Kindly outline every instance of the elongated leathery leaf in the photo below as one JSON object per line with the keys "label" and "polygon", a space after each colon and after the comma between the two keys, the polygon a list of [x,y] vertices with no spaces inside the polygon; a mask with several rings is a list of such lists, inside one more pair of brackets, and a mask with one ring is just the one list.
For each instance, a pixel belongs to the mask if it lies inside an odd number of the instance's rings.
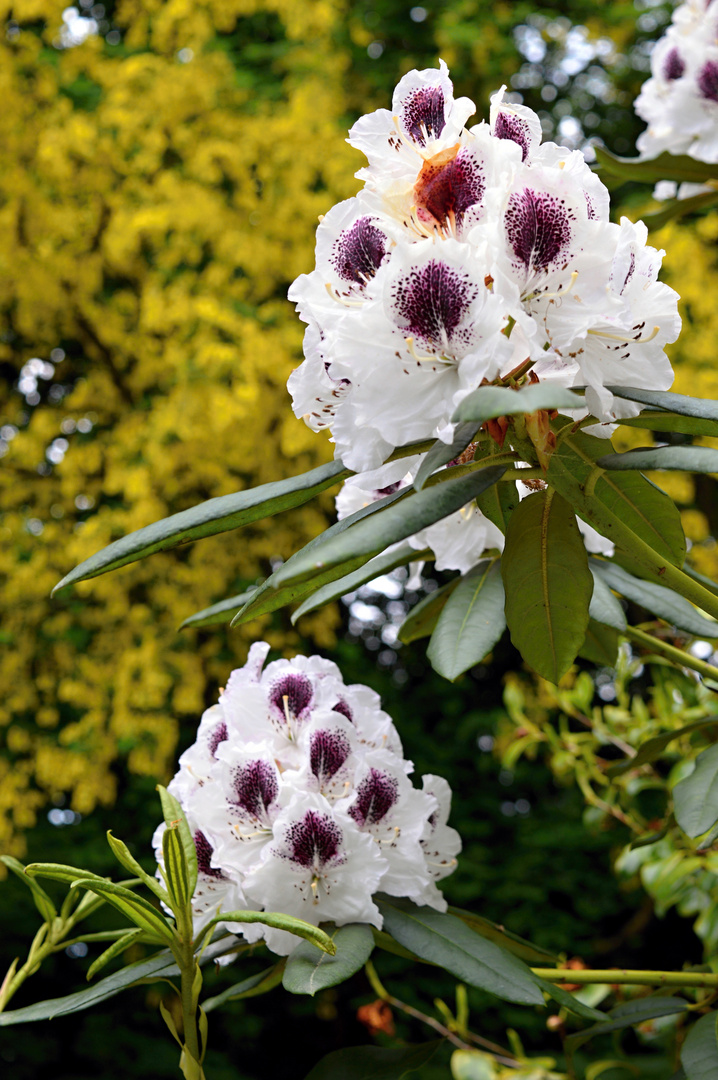
{"label": "elongated leathery leaf", "polygon": [[669,497],[638,472],[603,472],[595,462],[606,453],[607,441],[579,432],[560,438],[558,447],[552,455],[547,473],[547,480],[574,508],[585,519],[610,539],[614,539],[614,522],[616,518],[662,557],[679,567],[683,565],[686,546],[679,511]]}
{"label": "elongated leathery leaf", "polygon": [[688,1007],[688,1003],[680,998],[652,996],[627,1002],[611,1010],[607,1015],[606,1020],[566,1038],[566,1048],[572,1052],[595,1036],[623,1029],[652,1019],[684,1012]]}
{"label": "elongated leathery leaf", "polygon": [[683,395],[668,391],[656,391],[633,387],[612,385],[608,387],[611,392],[618,396],[631,401],[684,415],[710,420],[718,420],[718,401]]}
{"label": "elongated leathery leaf", "polygon": [[673,794],[675,818],[681,828],[689,837],[694,838],[704,833],[718,821],[718,743],[703,751],[697,758],[694,771],[674,787]]}
{"label": "elongated leathery leaf", "polygon": [[482,659],[492,649],[503,633],[506,626],[504,611],[505,594],[498,560],[481,562],[462,578],[441,612],[427,651],[427,656],[436,672],[452,681]]}
{"label": "elongated leathery leaf", "polygon": [[435,590],[424,597],[413,607],[410,613],[401,625],[398,632],[398,639],[404,644],[429,636],[433,631],[440,615],[451,594],[461,581],[461,577],[456,577],[445,585]]}
{"label": "elongated leathery leaf", "polygon": [[501,926],[481,916],[460,908],[449,906],[449,913],[460,919],[475,932],[499,945],[504,949],[513,953],[526,962],[542,965],[549,963],[559,964],[559,959],[556,955],[541,948]]}
{"label": "elongated leathery leaf", "polygon": [[251,976],[228,988],[218,995],[204,1000],[202,1004],[203,1010],[207,1013],[223,1005],[227,1002],[265,994],[281,984],[286,961],[283,959],[276,964],[261,972]]}
{"label": "elongated leathery leaf", "polygon": [[122,953],[132,944],[144,935],[144,931],[139,928],[134,928],[113,942],[91,965],[87,972],[86,978],[88,982],[104,967],[113,959]]}
{"label": "elongated leathery leaf", "polygon": [[[316,575],[309,581],[294,582],[281,587],[277,581],[278,569],[250,596],[244,606],[233,619],[231,625],[236,626],[298,600],[302,600],[310,593],[326,584],[352,573],[368,562],[371,556],[367,555],[357,559],[348,558],[343,565],[333,568],[324,575]],[[309,542],[299,551],[293,554],[282,569],[294,566],[299,558],[303,557],[329,538],[339,535],[357,523],[408,497],[411,489],[401,489],[366,506],[337,522]]]}
{"label": "elongated leathery leaf", "polygon": [[57,915],[57,911],[52,901],[33,876],[25,873],[25,866],[13,857],[8,855],[0,855],[0,861],[18,877],[32,893],[34,903],[44,921],[51,921]]}
{"label": "elongated leathery leaf", "polygon": [[319,1062],[304,1080],[402,1080],[408,1073],[412,1073],[430,1060],[430,1059],[443,1042],[441,1039],[430,1042],[393,1048],[383,1048],[372,1046],[361,1046],[342,1049],[330,1053]]}
{"label": "elongated leathery leaf", "polygon": [[89,579],[164,550],[198,539],[241,527],[252,522],[304,504],[318,494],[352,474],[338,461],[333,461],[299,476],[263,485],[259,487],[215,498],[145,527],[114,542],[75,567],[55,588],[54,592],[79,581]]}
{"label": "elongated leathery leaf", "polygon": [[246,924],[258,923],[293,934],[310,942],[318,948],[332,955],[336,952],[334,943],[329,935],[323,930],[296,917],[277,912],[262,912],[247,910],[223,912],[209,920],[205,925],[209,927],[220,924],[248,923]]}
{"label": "elongated leathery leaf", "polygon": [[682,736],[718,723],[718,715],[696,721],[677,729],[666,732],[647,740],[639,746],[634,757],[628,758],[611,766],[606,770],[606,774],[611,777],[617,776],[631,769],[656,760],[673,740]]}
{"label": "elongated leathery leaf", "polygon": [[692,1026],[681,1050],[680,1058],[687,1080],[718,1080],[718,1012],[713,1011],[702,1017]]}
{"label": "elongated leathery leaf", "polygon": [[180,625],[179,629],[197,628],[227,623],[248,601],[257,589],[253,588],[241,594],[224,599],[186,618]]}
{"label": "elongated leathery leaf", "polygon": [[593,577],[593,592],[589,608],[590,617],[600,623],[619,631],[625,631],[627,624],[625,613],[619,601],[614,595],[609,587],[597,571],[594,566],[590,565],[591,572]]}
{"label": "elongated leathery leaf", "polygon": [[433,553],[428,549],[418,550],[407,543],[390,551],[385,552],[363,564],[359,569],[332,582],[310,593],[308,597],[292,615],[291,620],[293,624],[302,616],[355,590],[361,586],[392,570],[409,562],[433,558]]}
{"label": "elongated leathery leaf", "polygon": [[585,638],[578,655],[597,665],[615,668],[618,653],[619,639],[618,632],[614,629],[590,618]]}
{"label": "elongated leathery leaf", "polygon": [[415,954],[440,966],[468,984],[485,990],[503,999],[528,1004],[543,1004],[543,996],[530,969],[519,959],[493,942],[481,937],[456,917],[392,897],[380,897],[377,902],[384,919],[384,930],[403,946]]}
{"label": "elongated leathery leaf", "polygon": [[168,828],[177,827],[184,852],[186,868],[188,876],[187,889],[190,896],[194,894],[198,876],[198,869],[197,854],[194,840],[183,809],[177,799],[163,786],[157,784],[157,789],[160,796],[165,823]]}
{"label": "elongated leathery leaf", "polygon": [[652,184],[662,180],[682,181],[701,183],[718,176],[718,165],[711,163],[701,162],[687,155],[674,155],[666,151],[651,159],[631,158],[618,157],[609,152],[605,147],[597,146],[595,150],[597,160],[602,169],[623,179]]}
{"label": "elongated leathery leaf", "polygon": [[301,942],[288,959],[282,980],[283,987],[293,994],[307,994],[313,996],[320,990],[339,984],[361,969],[369,958],[374,947],[374,940],[371,927],[367,924],[349,924],[340,928],[323,926],[336,946],[335,956],[318,950],[306,942]]}
{"label": "elongated leathery leaf", "polygon": [[520,498],[515,483],[500,482],[479,495],[476,500],[478,507],[485,516],[505,534],[508,524],[511,515],[520,502]]}
{"label": "elongated leathery leaf", "polygon": [[146,900],[123,887],[102,879],[91,878],[77,880],[76,885],[96,894],[114,906],[137,926],[153,938],[168,944],[174,941],[174,932],[164,917]]}
{"label": "elongated leathery leaf", "polygon": [[573,512],[568,504],[553,490],[545,490],[530,495],[521,502],[510,518],[501,565],[506,593],[506,618],[513,642],[527,663],[542,676],[556,684],[570,667],[583,643],[588,625],[593,584],[584,544]]}
{"label": "elongated leathery leaf", "polygon": [[718,637],[718,622],[709,620],[700,614],[687,600],[665,587],[635,577],[616,563],[592,558],[591,567],[610,588],[688,633],[698,636],[712,638]]}
{"label": "elongated leathery leaf", "polygon": [[477,430],[477,423],[471,422],[456,425],[452,442],[446,443],[441,440],[437,441],[421,462],[414,483],[415,490],[420,491],[428,478],[433,472],[457,458],[466,448],[472,440]]}
{"label": "elongated leathery leaf", "polygon": [[338,565],[346,559],[363,555],[373,556],[382,552],[391,544],[396,543],[461,509],[481,492],[499,480],[505,470],[505,465],[465,470],[457,466],[458,477],[451,477],[452,469],[446,470],[446,480],[425,488],[366,520],[362,520],[340,535],[334,535],[327,539],[322,537],[313,549],[300,552],[274,574],[277,586],[311,577],[319,570]]}
{"label": "elongated leathery leaf", "polygon": [[169,899],[167,894],[157,879],[149,875],[132,855],[125,843],[113,836],[111,831],[107,831],[107,837],[108,843],[113,853],[122,866],[135,876],[140,878],[160,899],[167,903]]}
{"label": "elongated leathery leaf", "polygon": [[718,420],[710,420],[657,409],[651,407],[643,410],[637,417],[626,418],[618,420],[621,426],[625,426],[661,432],[674,432],[696,436],[707,436],[718,437]]}
{"label": "elongated leathery leaf", "polygon": [[566,409],[585,409],[584,398],[570,390],[547,383],[540,383],[526,386],[516,390],[505,387],[484,386],[479,388],[471,393],[459,404],[452,417],[453,422],[467,423],[472,422],[478,426],[489,420],[505,415],[514,415],[522,413],[531,413],[541,410]]}
{"label": "elongated leathery leaf", "polygon": [[597,464],[602,468],[613,470],[674,470],[701,473],[718,473],[718,450],[701,446],[659,446],[636,448],[623,453],[606,455],[598,459]]}

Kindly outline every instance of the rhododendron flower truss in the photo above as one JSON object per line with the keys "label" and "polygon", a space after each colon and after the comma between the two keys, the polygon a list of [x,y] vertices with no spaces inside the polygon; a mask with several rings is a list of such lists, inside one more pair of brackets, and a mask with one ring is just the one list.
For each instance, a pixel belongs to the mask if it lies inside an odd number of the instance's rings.
{"label": "rhododendron flower truss", "polygon": [[[185,625],[209,625],[233,612],[236,625],[296,601],[295,619],[404,565],[435,561],[437,570],[459,573],[412,611],[398,631],[401,642],[431,635],[428,653],[434,668],[452,680],[490,655],[506,628],[525,661],[542,676],[557,682],[578,657],[610,666],[627,625],[616,591],[687,632],[715,637],[716,593],[683,569],[686,544],[677,507],[639,471],[672,468],[718,472],[718,453],[709,447],[669,446],[615,455],[609,440],[618,423],[689,435],[718,434],[715,404],[668,393],[674,376],[665,349],[680,333],[676,293],[658,279],[663,253],[648,244],[645,224],[610,220],[608,190],[580,153],[543,140],[539,117],[500,87],[491,97],[486,120],[471,124],[474,104],[455,95],[445,63],[435,69],[409,72],[398,84],[389,109],[380,109],[355,123],[348,141],[367,158],[359,194],[327,210],[317,228],[315,267],[292,283],[289,295],[305,325],[305,359],[288,379],[295,414],[334,442],[335,461],[304,476],[218,499],[120,540],[67,575],[65,585],[186,540],[229,529],[301,504],[340,480],[337,522],[272,573],[257,589],[192,615]],[[316,659],[262,672],[258,651],[250,667],[230,678],[218,713],[205,718],[177,789],[201,788],[208,770],[227,793],[222,813],[233,818],[233,832],[208,838],[242,874],[245,859],[272,834],[272,862],[305,896],[288,850],[287,785],[296,783],[342,814],[344,784],[357,784],[363,751],[402,753],[392,728],[379,723],[375,705],[351,703],[333,672]],[[283,778],[276,795],[250,807],[231,793],[232,777],[255,768],[268,796],[272,760]],[[315,881],[317,905],[334,912],[351,859],[338,840],[326,896]],[[599,573],[614,559],[621,570],[605,591]],[[241,753],[223,738],[224,724],[242,734]],[[685,36],[705,15],[692,7],[691,21],[675,23]],[[264,905],[265,870],[248,898]],[[344,843],[358,825],[337,821]],[[674,56],[666,67],[675,83],[680,65]],[[718,0],[713,0],[704,17],[718,17]]]}
{"label": "rhododendron flower truss", "polygon": [[[382,917],[373,897],[378,892],[397,895],[444,912],[447,905],[434,883],[454,869],[461,843],[457,833],[446,823],[452,797],[445,781],[425,776],[423,792],[411,784],[412,763],[404,759],[400,739],[390,718],[381,709],[379,699],[367,686],[346,686],[336,665],[322,658],[301,656],[264,665],[269,645],[253,644],[246,667],[233,672],[218,702],[203,715],[195,743],[180,757],[180,768],[168,788],[184,809],[197,852],[198,882],[192,904],[196,933],[218,912],[278,911],[314,925],[331,922],[338,926],[358,922],[382,928]],[[273,951],[285,956],[297,946],[297,938],[285,930],[228,920],[228,928],[253,943],[262,937]],[[155,848],[161,865],[163,825],[155,833]]]}

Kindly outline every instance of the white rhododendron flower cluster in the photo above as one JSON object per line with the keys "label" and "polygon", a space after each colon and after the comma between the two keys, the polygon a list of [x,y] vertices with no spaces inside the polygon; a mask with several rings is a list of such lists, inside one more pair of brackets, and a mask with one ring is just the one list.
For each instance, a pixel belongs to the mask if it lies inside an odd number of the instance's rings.
{"label": "white rhododendron flower cluster", "polygon": [[[503,88],[491,97],[490,122],[464,127],[475,106],[467,98],[455,99],[445,63],[437,70],[411,71],[396,86],[391,110],[381,109],[358,120],[347,140],[366,155],[369,165],[356,174],[365,184],[358,195],[333,207],[318,225],[315,270],[296,279],[289,294],[306,324],[304,361],[288,380],[295,412],[314,430],[329,429],[342,462],[360,475],[347,483],[339,513],[349,513],[361,497],[410,481],[420,458],[383,465],[395,447],[436,436],[450,443],[454,428],[450,419],[461,400],[480,385],[511,375],[586,389],[586,411],[604,423],[640,412],[640,406],[615,398],[608,386],[619,385],[666,390],[674,378],[664,347],[678,336],[677,294],[657,279],[663,253],[647,245],[644,224],[609,222],[609,193],[579,152],[541,141],[541,122],[529,108],[505,100]],[[447,518],[411,542],[433,548],[442,569],[468,569],[485,547],[501,543],[493,526],[476,509]]]}
{"label": "white rhododendron flower cluster", "polygon": [[[676,8],[670,26],[665,34],[657,43],[651,55],[651,77],[644,84],[635,104],[636,113],[649,124],[648,129],[638,137],[637,146],[642,157],[652,158],[665,151],[675,154],[686,154],[700,161],[718,162],[718,0],[689,0]],[[682,185],[681,195],[685,196],[703,189],[694,185]]]}
{"label": "white rhododendron flower cluster", "polygon": [[[364,922],[382,928],[382,916],[372,898],[378,892],[404,897],[444,912],[447,905],[435,883],[453,871],[461,844],[458,833],[447,825],[452,793],[443,778],[423,775],[421,791],[411,784],[412,763],[404,759],[400,740],[391,718],[381,710],[378,696],[365,685],[346,686],[336,664],[316,656],[274,661],[264,667],[269,645],[255,642],[246,665],[232,673],[218,703],[203,714],[195,743],[180,757],[180,768],[168,788],[184,808],[197,850],[199,877],[193,901],[196,932],[219,911],[264,910],[296,916],[312,924]],[[252,943],[263,937],[274,952],[286,956],[300,941],[294,934],[256,924],[228,924]],[[161,864],[164,823],[155,832],[154,847]]]}

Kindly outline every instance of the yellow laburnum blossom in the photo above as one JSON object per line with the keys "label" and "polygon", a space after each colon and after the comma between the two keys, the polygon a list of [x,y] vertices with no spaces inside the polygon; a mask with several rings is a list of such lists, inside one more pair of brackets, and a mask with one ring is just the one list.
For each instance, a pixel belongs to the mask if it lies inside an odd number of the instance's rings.
{"label": "yellow laburnum blossom", "polygon": [[[82,814],[114,800],[118,761],[136,773],[167,778],[183,723],[187,742],[202,712],[259,631],[278,649],[299,644],[285,621],[267,619],[236,631],[176,632],[184,617],[245,587],[326,526],[329,495],[296,512],[148,560],[85,584],[51,602],[50,590],[71,567],[119,536],[206,499],[307,470],[330,457],[331,448],[292,416],[285,381],[301,358],[302,325],[284,297],[290,280],[311,266],[316,217],[357,188],[352,175],[362,162],[342,139],[342,79],[347,61],[331,43],[342,5],[284,0],[127,0],[114,17],[124,39],[115,50],[95,36],[72,48],[54,48],[65,3],[26,2],[0,5],[19,30],[0,42],[0,137],[4,162],[0,180],[0,359],[6,388],[0,391],[0,424],[7,449],[0,466],[1,684],[0,849],[22,856],[22,834],[48,799],[65,797]],[[271,19],[276,56],[269,81],[249,66],[263,20]],[[336,615],[330,608],[307,620],[303,628],[320,645],[331,646]],[[38,390],[12,388],[34,357]],[[45,20],[42,35],[29,22]]]}

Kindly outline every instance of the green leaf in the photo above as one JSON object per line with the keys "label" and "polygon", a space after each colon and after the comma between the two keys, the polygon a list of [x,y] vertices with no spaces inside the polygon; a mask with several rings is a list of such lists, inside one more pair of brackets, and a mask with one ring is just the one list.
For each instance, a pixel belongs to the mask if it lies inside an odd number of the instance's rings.
{"label": "green leaf", "polygon": [[101,897],[116,908],[152,938],[169,944],[175,940],[173,929],[162,915],[147,901],[131,892],[130,890],[106,880],[95,878],[86,878],[77,880],[74,884]]}
{"label": "green leaf", "polygon": [[501,416],[535,412],[539,410],[568,409],[586,409],[584,398],[569,390],[546,383],[529,384],[517,390],[505,387],[485,386],[477,389],[464,398],[452,416],[452,422],[472,423],[478,426],[487,421]]}
{"label": "green leaf", "polygon": [[418,492],[422,489],[429,476],[438,469],[457,458],[473,440],[477,430],[477,424],[470,422],[456,425],[452,442],[448,444],[439,439],[434,444],[421,463],[414,482],[414,487]]}
{"label": "green leaf", "polygon": [[[0,1027],[23,1023],[41,1021],[85,1010],[114,996],[126,989],[139,983],[175,977],[181,974],[169,950],[164,949],[150,958],[134,962],[113,973],[94,985],[75,993],[62,997],[44,1001],[19,1009],[0,1013]],[[228,936],[209,945],[198,960],[201,965],[212,963],[219,957],[232,951],[237,940]]]}
{"label": "green leaf", "polygon": [[219,924],[236,923],[258,923],[296,935],[310,942],[319,949],[332,955],[336,952],[334,943],[326,932],[315,926],[295,917],[281,913],[251,911],[239,910],[241,911],[223,912],[207,922],[206,928]]}
{"label": "green leaf", "polygon": [[180,624],[179,629],[196,628],[221,624],[225,623],[248,602],[257,589],[253,588],[240,594],[227,598],[188,617]]}
{"label": "green leaf", "polygon": [[194,893],[197,883],[198,873],[197,854],[193,837],[185,816],[184,811],[177,799],[163,786],[157,784],[157,789],[160,797],[165,824],[168,829],[177,826],[183,849],[188,873],[188,889],[191,897]]}
{"label": "green leaf", "polygon": [[162,838],[162,845],[165,873],[169,895],[171,899],[170,905],[178,918],[183,912],[190,923],[192,918],[191,911],[191,902],[194,891],[190,881],[190,873],[179,828],[176,824],[166,828]]}
{"label": "green leaf", "polygon": [[600,467],[611,470],[673,470],[700,473],[718,473],[718,449],[700,446],[658,446],[650,447],[636,448],[623,453],[606,455],[596,462]]}
{"label": "green leaf", "polygon": [[380,576],[408,563],[434,557],[430,549],[418,550],[407,543],[398,548],[386,552],[366,562],[357,570],[332,582],[310,593],[308,597],[292,615],[291,620],[293,625],[302,616],[355,590]]}
{"label": "green leaf", "polygon": [[607,441],[576,431],[561,438],[551,458],[546,479],[574,508],[582,517],[610,539],[615,540],[614,523],[616,518],[662,557],[679,567],[683,565],[686,545],[678,509],[667,495],[639,473],[607,473],[595,464],[605,454]]}
{"label": "green leaf", "polygon": [[588,625],[593,584],[584,544],[573,512],[568,504],[551,489],[531,494],[522,501],[510,519],[501,565],[506,594],[506,618],[513,643],[525,660],[538,674],[556,684],[570,667],[583,643]]}
{"label": "green leaf", "polygon": [[715,164],[702,162],[687,155],[674,155],[666,151],[652,159],[626,158],[615,156],[603,146],[595,146],[596,158],[602,169],[625,180],[652,184],[662,180],[703,183],[718,176],[718,168]]}
{"label": "green leaf", "polygon": [[241,527],[255,521],[304,504],[326,489],[353,474],[338,461],[333,461],[299,476],[266,484],[259,487],[215,498],[145,527],[114,542],[75,567],[55,588],[53,592],[86,579],[92,578],[164,550],[205,537]]}
{"label": "green leaf", "polygon": [[446,481],[427,487],[366,520],[360,521],[340,535],[320,537],[315,548],[298,553],[273,575],[278,586],[313,576],[317,571],[337,566],[347,559],[362,556],[372,557],[382,552],[390,545],[404,539],[461,509],[481,492],[499,480],[505,470],[505,465],[464,470],[460,466],[455,469],[463,474],[451,479],[452,469],[445,470]]}
{"label": "green leaf", "polygon": [[718,401],[683,395],[667,391],[655,391],[626,386],[612,386],[607,387],[611,392],[624,399],[676,413],[681,415],[715,421],[718,420]]}
{"label": "green leaf", "polygon": [[593,578],[593,592],[589,608],[589,616],[596,621],[621,632],[627,628],[627,620],[622,606],[603,579],[593,566],[589,564]]}
{"label": "green leaf", "polygon": [[671,200],[660,210],[645,214],[641,217],[650,232],[661,228],[670,221],[688,214],[711,208],[718,202],[718,192],[714,190],[697,194],[688,198]]}
{"label": "green leaf", "polygon": [[51,899],[34,878],[26,873],[23,864],[13,857],[8,855],[0,855],[0,861],[20,879],[26,887],[30,889],[36,908],[45,922],[51,922],[57,916],[57,910]]}
{"label": "green leaf", "polygon": [[558,963],[558,957],[551,953],[514,934],[505,928],[471,912],[449,905],[449,914],[456,916],[476,933],[494,942],[526,962],[545,965],[547,961],[551,963]]}
{"label": "green leaf", "polygon": [[566,1049],[572,1052],[591,1039],[596,1036],[619,1030],[653,1019],[684,1012],[688,1007],[688,1002],[678,998],[652,996],[636,999],[620,1005],[610,1011],[605,1021],[570,1036],[565,1040]]}
{"label": "green leaf", "polygon": [[282,983],[285,989],[294,994],[305,994],[313,996],[319,991],[343,982],[361,969],[369,958],[374,947],[374,940],[371,927],[367,924],[349,924],[340,928],[328,926],[324,927],[336,948],[335,956],[331,956],[327,953],[320,953],[310,944],[303,942],[290,954],[283,976]]}
{"label": "green leaf", "polygon": [[400,627],[398,633],[398,639],[405,645],[430,635],[434,628],[443,609],[452,593],[461,581],[461,577],[456,577],[445,585],[435,590],[424,597],[415,605]]}
{"label": "green leaf", "polygon": [[506,627],[504,608],[505,597],[499,560],[480,562],[462,577],[443,608],[427,650],[427,656],[436,672],[452,681],[486,656],[500,638]]}
{"label": "green leaf", "polygon": [[718,716],[703,719],[653,737],[647,740],[639,746],[634,757],[627,758],[610,766],[606,771],[606,775],[612,777],[620,775],[631,769],[656,760],[673,740],[689,733],[718,723]]}
{"label": "green leaf", "polygon": [[317,589],[355,571],[369,561],[370,555],[347,559],[344,564],[333,568],[306,581],[280,586],[277,581],[279,570],[293,567],[297,560],[304,557],[327,539],[341,534],[358,522],[383,510],[408,496],[411,489],[401,489],[364,507],[334,524],[295,553],[255,591],[232,621],[231,626],[237,626],[298,600],[302,600]]}
{"label": "green leaf", "polygon": [[352,1047],[335,1051],[327,1055],[312,1070],[304,1080],[402,1080],[407,1074],[416,1070],[428,1062],[444,1040],[436,1040],[431,1042],[388,1049],[371,1046]]}
{"label": "green leaf", "polygon": [[278,963],[263,971],[247,978],[225,990],[220,994],[203,1001],[202,1007],[205,1012],[210,1012],[228,1002],[262,995],[277,987],[281,982],[286,960],[282,959]]}
{"label": "green leaf", "polygon": [[584,641],[579,651],[580,656],[597,665],[614,668],[617,660],[619,640],[618,632],[613,628],[598,622],[590,618]]}
{"label": "green leaf", "polygon": [[104,967],[113,959],[125,951],[131,944],[144,935],[144,931],[138,927],[129,931],[116,940],[101,954],[97,957],[88,970],[86,977],[88,982]]}
{"label": "green leaf", "polygon": [[682,630],[696,636],[711,638],[718,637],[718,623],[704,617],[685,599],[670,589],[635,577],[616,563],[592,558],[591,566],[610,588]]}
{"label": "green leaf", "polygon": [[148,888],[167,904],[169,899],[167,892],[162,887],[159,881],[147,873],[131,853],[126,845],[120,840],[113,836],[110,830],[106,835],[110,847],[113,853],[122,866],[135,876],[141,879]]}
{"label": "green leaf", "polygon": [[479,509],[485,516],[505,534],[511,515],[519,504],[520,500],[515,483],[500,482],[479,495],[476,500]]}
{"label": "green leaf", "polygon": [[462,981],[507,1000],[527,1004],[543,1004],[543,997],[529,968],[519,959],[493,942],[473,932],[464,922],[452,915],[442,914],[429,907],[420,907],[408,901],[381,896],[377,901],[384,920],[384,930],[404,947],[423,959],[428,960],[450,972]]}
{"label": "green leaf", "polygon": [[662,432],[674,432],[696,436],[705,436],[718,437],[718,420],[710,420],[652,408],[648,408],[635,417],[620,419],[616,422],[620,425]]}
{"label": "green leaf", "polygon": [[690,838],[699,837],[718,821],[718,743],[703,751],[697,758],[694,771],[673,788],[674,812],[677,823]]}
{"label": "green leaf", "polygon": [[25,873],[32,876],[45,877],[71,884],[78,880],[93,877],[100,881],[105,880],[98,875],[92,875],[90,871],[62,864],[46,863],[31,863],[25,869]]}
{"label": "green leaf", "polygon": [[560,986],[545,979],[535,976],[536,984],[552,999],[575,1015],[587,1020],[600,1021],[605,1018],[605,1014],[581,1001],[570,992]]}
{"label": "green leaf", "polygon": [[699,1019],[690,1030],[681,1051],[680,1058],[687,1080],[718,1080],[718,1013],[710,1012]]}

